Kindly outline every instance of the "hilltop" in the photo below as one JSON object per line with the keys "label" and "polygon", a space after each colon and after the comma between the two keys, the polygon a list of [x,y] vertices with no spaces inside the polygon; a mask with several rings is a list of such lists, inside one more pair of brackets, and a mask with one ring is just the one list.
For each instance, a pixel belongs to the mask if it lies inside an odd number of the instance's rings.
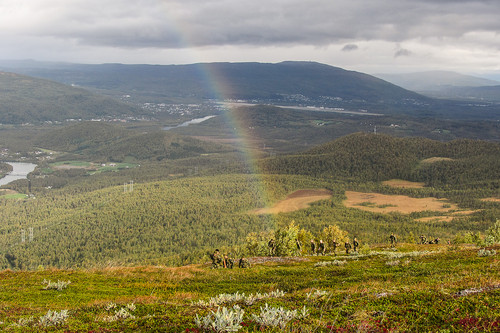
{"label": "hilltop", "polygon": [[91,93],[87,90],[73,87],[47,80],[12,73],[0,72],[0,89],[2,93],[0,97],[0,116],[3,124],[42,123],[54,123],[82,119],[86,120],[95,119],[111,119],[115,118],[124,119],[128,117],[135,118],[140,113],[138,108],[119,102],[111,98]]}
{"label": "hilltop", "polygon": [[[13,332],[38,332],[43,329],[52,332],[86,331],[95,332],[210,332],[210,328],[202,327],[205,320],[220,332],[384,332],[391,331],[420,332],[424,331],[449,332],[498,332],[500,323],[499,319],[500,283],[498,256],[499,246],[482,249],[470,244],[454,245],[416,245],[401,242],[396,248],[388,248],[383,245],[364,247],[363,253],[347,255],[338,250],[337,255],[289,257],[251,257],[251,268],[211,269],[209,263],[173,268],[159,266],[113,267],[91,270],[40,270],[28,272],[0,271],[0,298],[4,311],[0,311],[0,329]],[[222,319],[215,322],[216,313]]]}
{"label": "hilltop", "polygon": [[499,97],[500,81],[497,81],[469,75],[465,75],[454,72],[446,71],[428,71],[424,72],[397,74],[376,74],[375,76],[402,87],[409,90],[433,97],[467,100],[490,101],[499,102]]}
{"label": "hilltop", "polygon": [[[384,135],[361,133],[354,133],[311,149],[302,153],[265,159],[262,167],[269,173],[299,174],[304,175],[353,179],[371,181],[378,181],[397,178],[421,182],[431,185],[443,184],[454,185],[464,184],[477,181],[496,180],[500,179],[500,158],[500,145],[496,143],[464,139],[445,142],[440,142],[422,138],[397,138]],[[444,157],[434,163],[424,164],[420,162],[433,157]]]}
{"label": "hilltop", "polygon": [[492,80],[470,75],[464,75],[459,73],[448,71],[425,71],[427,72],[422,72],[398,74],[376,74],[375,76],[402,87],[409,90],[419,92],[437,92],[443,89],[451,87],[480,87],[500,85],[499,81]]}

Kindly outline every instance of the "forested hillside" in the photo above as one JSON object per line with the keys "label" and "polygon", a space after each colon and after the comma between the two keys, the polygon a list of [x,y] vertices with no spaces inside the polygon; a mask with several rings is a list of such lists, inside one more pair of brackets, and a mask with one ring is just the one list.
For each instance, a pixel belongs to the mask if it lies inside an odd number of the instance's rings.
{"label": "forested hillside", "polygon": [[124,118],[129,117],[134,118],[140,116],[141,112],[139,108],[119,102],[111,98],[91,93],[84,89],[68,86],[48,80],[24,76],[12,73],[0,72],[0,107],[1,124],[12,124],[54,122],[61,122],[71,119],[81,119],[88,120],[96,118],[101,119]]}
{"label": "forested hillside", "polygon": [[[304,100],[326,97],[325,102],[330,98],[341,98],[349,104],[359,102],[380,104],[382,100],[386,103],[404,104],[407,99],[423,102],[429,99],[367,74],[313,62],[284,62],[275,64],[249,62],[251,63],[213,63],[178,65],[136,65],[114,64],[91,65],[63,64],[44,67],[43,63],[33,64],[28,68],[12,68],[13,71],[18,71],[30,75],[48,78],[67,84],[73,83],[113,94],[126,93],[143,101],[168,101],[183,100],[198,101],[211,98],[219,98],[218,94],[222,93],[224,98],[272,100],[285,102],[294,96],[301,96]],[[224,91],[215,91],[217,86],[224,87]]]}
{"label": "forested hillside", "polygon": [[[483,232],[493,224],[498,213],[498,204],[478,201],[483,197],[494,195],[495,191],[487,190],[468,191],[468,200],[461,208],[473,207],[483,209],[475,214],[458,220],[451,225],[447,222],[415,223],[415,219],[428,213],[406,215],[372,213],[357,209],[345,207],[342,202],[345,190],[349,189],[385,191],[378,185],[344,183],[333,180],[300,176],[279,176],[229,175],[228,176],[196,177],[134,185],[133,190],[120,186],[79,194],[68,195],[64,189],[23,201],[0,199],[3,221],[0,227],[0,262],[2,268],[34,269],[39,266],[70,267],[84,267],[151,264],[176,265],[207,260],[206,253],[216,248],[225,248],[239,255],[245,254],[242,243],[250,232],[264,232],[288,225],[292,221],[316,235],[329,225],[335,224],[367,243],[385,242],[389,233],[396,232],[402,237],[421,234],[428,234],[445,239],[451,239],[461,232]],[[332,191],[332,198],[317,203],[306,209],[275,215],[257,215],[251,211],[283,198],[293,191],[305,188],[325,188]],[[416,196],[434,195],[442,197],[454,193],[425,188],[420,190],[412,189],[398,192]],[[21,239],[23,229],[25,233],[33,227],[33,239]]]}
{"label": "forested hillside", "polygon": [[158,130],[150,132],[142,132],[124,129],[123,127],[97,122],[84,122],[78,124],[51,131],[38,137],[36,141],[39,147],[71,153],[73,158],[91,160],[121,162],[127,160],[139,161],[144,160],[155,160],[183,158],[197,156],[201,154],[232,151],[234,149],[217,144],[205,142],[184,136],[176,135],[170,132]]}
{"label": "forested hillside", "polygon": [[350,110],[367,110],[393,116],[403,115],[421,118],[430,117],[443,119],[496,120],[499,108],[496,103],[470,103],[466,101],[440,100],[426,97],[370,75],[314,62],[293,62],[272,63],[210,63],[179,65],[135,65],[113,64],[90,65],[76,64],[49,64],[33,62],[28,65],[14,66],[6,69],[22,74],[45,78],[66,84],[74,84],[117,99],[127,96],[126,101],[136,105],[146,103],[198,103],[210,100],[244,100],[255,103],[282,105],[299,105],[335,107]]}
{"label": "forested hillside", "polygon": [[378,181],[397,178],[424,182],[430,186],[441,185],[458,185],[472,183],[480,181],[487,182],[491,181],[497,184],[500,178],[500,145],[496,143],[473,140],[456,140],[448,142],[440,142],[422,138],[396,138],[385,135],[357,133],[333,141],[297,155],[281,156],[264,160],[262,164],[267,173],[297,174],[345,179],[372,181]]}
{"label": "forested hillside", "polygon": [[[63,267],[106,265],[110,263],[114,265],[152,263],[177,264],[200,260],[206,251],[215,247],[235,245],[251,231],[272,229],[276,226],[269,218],[247,213],[252,209],[265,206],[265,197],[258,177],[242,175],[184,179],[143,184],[135,184],[133,190],[124,193],[122,186],[68,196],[65,191],[54,192],[38,198],[21,202],[0,200],[4,221],[0,227],[1,267],[12,267],[32,269],[40,265]],[[265,185],[274,196],[283,196],[286,192],[304,186],[321,186],[318,181],[306,178],[295,180],[291,177],[281,177],[277,183],[270,179]],[[34,228],[34,238],[32,242],[20,243],[20,229]]]}
{"label": "forested hillside", "polygon": [[[470,140],[442,142],[419,138],[398,138],[377,134],[356,133],[319,146],[300,154],[276,156],[256,161],[262,172],[256,175],[243,155],[231,148],[163,132],[141,133],[99,123],[78,124],[71,130],[64,128],[44,136],[43,145],[48,148],[68,149],[70,154],[60,152],[57,158],[64,167],[68,157],[114,160],[136,159],[139,163],[130,168],[113,172],[91,173],[84,168],[57,168],[58,163],[47,160],[30,176],[30,187],[27,180],[20,180],[5,186],[25,194],[29,187],[34,197],[18,200],[0,197],[2,220],[0,227],[0,268],[34,269],[40,265],[60,267],[90,267],[106,265],[168,264],[175,265],[206,260],[206,253],[218,247],[244,254],[242,243],[250,232],[266,232],[287,225],[292,221],[315,236],[332,223],[367,243],[384,242],[391,231],[410,239],[419,233],[450,240],[464,232],[483,232],[493,224],[499,214],[500,144],[491,142]],[[447,199],[440,205],[467,212],[460,216],[449,214],[450,219],[416,223],[417,219],[439,216],[439,212],[386,213],[365,211],[358,208],[371,203],[365,202],[353,208],[343,204],[347,191],[370,192],[421,198],[431,197]],[[269,207],[300,189],[327,189],[333,197],[315,203],[309,208],[273,214],[255,214],[255,209]],[[384,185],[380,181],[395,178],[425,182],[424,188],[395,188]],[[32,238],[26,238],[28,230],[33,230]]]}

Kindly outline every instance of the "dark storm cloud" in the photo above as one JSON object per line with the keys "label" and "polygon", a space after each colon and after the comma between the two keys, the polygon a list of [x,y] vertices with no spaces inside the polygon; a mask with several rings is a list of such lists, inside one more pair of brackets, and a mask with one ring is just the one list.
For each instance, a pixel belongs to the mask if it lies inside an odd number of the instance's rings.
{"label": "dark storm cloud", "polygon": [[[104,1],[58,1],[54,0],[40,1],[24,1],[26,12],[14,9],[20,15],[24,14],[24,20],[10,21],[7,11],[2,10],[13,34],[29,32],[31,37],[46,37],[58,39],[70,39],[79,44],[134,48],[148,47],[167,48],[177,48],[186,46],[253,45],[325,45],[353,40],[380,40],[397,42],[418,38],[456,38],[472,31],[500,31],[500,7],[496,1],[468,1],[448,0],[442,1],[420,0],[371,0],[367,1],[353,0],[257,0],[244,2],[229,0],[152,0],[130,1],[112,0]],[[18,0],[6,2],[14,5]]]}

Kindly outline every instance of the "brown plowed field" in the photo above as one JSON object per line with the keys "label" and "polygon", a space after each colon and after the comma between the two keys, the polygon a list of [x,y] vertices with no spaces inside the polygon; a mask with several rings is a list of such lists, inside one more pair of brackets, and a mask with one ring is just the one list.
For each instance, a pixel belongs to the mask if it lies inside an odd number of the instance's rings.
{"label": "brown plowed field", "polygon": [[332,194],[331,191],[324,189],[305,189],[303,190],[299,190],[289,195],[283,200],[278,202],[272,207],[258,209],[253,211],[252,213],[257,214],[275,214],[285,212],[290,212],[306,208],[313,202],[330,198]]}
{"label": "brown plowed field", "polygon": [[429,197],[430,198],[413,198],[401,195],[387,195],[376,193],[367,193],[350,191],[346,191],[347,199],[343,201],[344,205],[348,207],[351,207],[373,212],[384,213],[396,212],[407,213],[425,211],[435,211],[446,212],[459,209],[456,205],[450,203],[446,200]]}
{"label": "brown plowed field", "polygon": [[425,185],[425,183],[418,182],[414,182],[403,180],[397,179],[393,179],[391,180],[383,181],[382,184],[393,187],[400,188],[423,188]]}

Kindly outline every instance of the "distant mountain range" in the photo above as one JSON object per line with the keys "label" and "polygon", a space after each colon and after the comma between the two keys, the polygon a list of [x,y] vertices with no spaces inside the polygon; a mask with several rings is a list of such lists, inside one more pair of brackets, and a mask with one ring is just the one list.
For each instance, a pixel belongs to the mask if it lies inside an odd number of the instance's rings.
{"label": "distant mountain range", "polygon": [[472,99],[492,101],[500,101],[500,82],[498,81],[447,71],[427,71],[423,72],[402,74],[376,74],[375,76],[409,90],[433,97],[459,99]]}
{"label": "distant mountain range", "polygon": [[[500,105],[475,105],[468,103],[432,99],[370,75],[313,62],[251,63],[214,63],[183,65],[133,65],[113,64],[91,65],[57,63],[27,62],[0,63],[0,69],[51,80],[66,84],[66,92],[56,92],[62,85],[38,83],[22,87],[23,80],[15,80],[19,92],[26,90],[7,111],[1,106],[0,114],[10,114],[3,118],[11,122],[25,121],[27,114],[35,120],[58,120],[80,116],[85,119],[96,116],[122,114],[141,114],[141,109],[128,105],[111,103],[109,99],[101,98],[106,107],[85,105],[84,90],[78,90],[80,100],[74,97],[63,106],[58,105],[77,92],[76,87],[81,87],[96,93],[113,97],[117,100],[124,95],[135,105],[148,102],[157,103],[190,103],[211,100],[243,100],[258,104],[273,104],[293,106],[311,106],[337,108],[356,111],[373,112],[385,114],[468,119],[498,119]],[[31,109],[22,104],[41,105],[48,101],[56,108],[63,109],[49,115],[51,107],[43,106],[43,115],[35,108],[17,119],[13,113]],[[49,98],[51,94],[62,98]],[[53,92],[47,91],[52,86]]]}
{"label": "distant mountain range", "polygon": [[70,84],[95,89],[111,95],[122,94],[130,94],[134,97],[149,101],[169,101],[214,99],[214,98],[276,101],[285,102],[305,102],[309,99],[341,102],[342,101],[373,103],[400,103],[405,100],[413,99],[419,101],[427,101],[421,96],[369,75],[313,62],[284,62],[275,64],[265,63],[215,63],[180,65],[135,65],[113,64],[92,65],[47,63],[39,62],[18,62],[7,64],[0,68],[32,76],[45,78],[66,84]]}

